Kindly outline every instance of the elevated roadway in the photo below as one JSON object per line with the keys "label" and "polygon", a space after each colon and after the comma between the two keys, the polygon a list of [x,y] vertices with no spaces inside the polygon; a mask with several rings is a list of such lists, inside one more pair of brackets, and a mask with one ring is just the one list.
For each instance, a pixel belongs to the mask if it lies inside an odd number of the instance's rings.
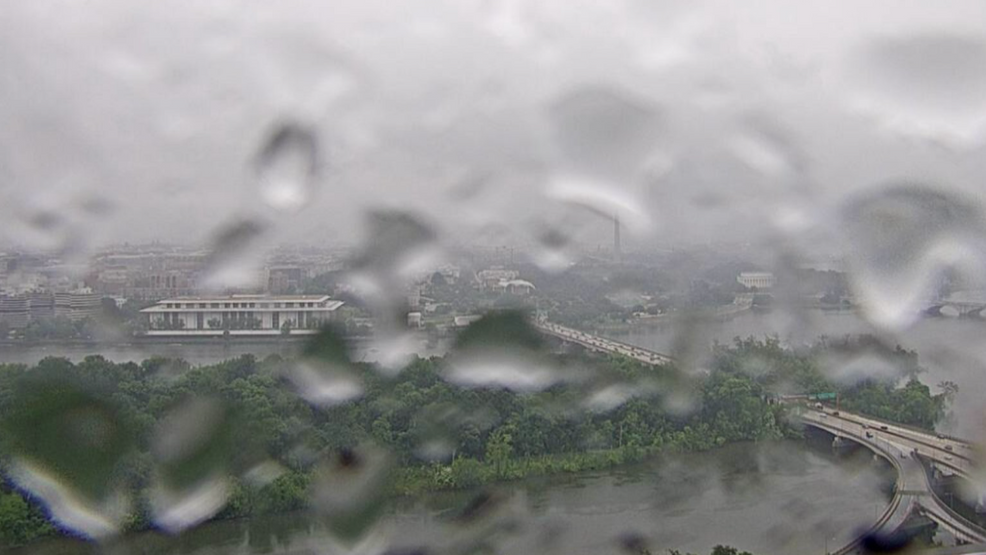
{"label": "elevated roadway", "polygon": [[[922,462],[916,455],[955,474],[969,478],[973,469],[969,443],[923,432],[843,411],[819,410],[802,408],[799,415],[803,423],[829,432],[838,437],[852,440],[866,447],[892,464],[898,475],[893,498],[883,514],[867,532],[889,533],[899,528],[915,510],[930,518],[961,541],[976,544],[986,543],[986,531],[970,522],[946,505],[935,493],[929,481],[928,474]],[[842,555],[859,552],[860,538],[835,553]]]}
{"label": "elevated roadway", "polygon": [[581,331],[576,329],[545,321],[538,321],[534,322],[536,328],[547,335],[555,337],[566,342],[579,345],[591,351],[622,355],[646,364],[657,365],[673,362],[673,358],[667,355]]}

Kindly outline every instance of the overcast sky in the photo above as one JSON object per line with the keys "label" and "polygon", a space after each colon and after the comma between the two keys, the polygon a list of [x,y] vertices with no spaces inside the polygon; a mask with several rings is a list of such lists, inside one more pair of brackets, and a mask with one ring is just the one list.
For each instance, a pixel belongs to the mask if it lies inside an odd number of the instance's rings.
{"label": "overcast sky", "polygon": [[[243,217],[267,221],[267,241],[333,242],[359,240],[367,209],[409,211],[453,241],[524,242],[561,236],[583,241],[608,241],[607,214],[620,213],[628,242],[733,240],[820,233],[852,194],[902,179],[963,192],[978,203],[986,173],[986,3],[979,1],[764,2],[611,0],[244,1],[208,0],[177,3],[95,0],[72,3],[36,0],[6,3],[0,12],[0,242],[55,248],[69,240],[93,246],[109,241],[164,239],[199,244]],[[272,194],[257,156],[282,127],[312,131],[318,154],[311,188]]]}

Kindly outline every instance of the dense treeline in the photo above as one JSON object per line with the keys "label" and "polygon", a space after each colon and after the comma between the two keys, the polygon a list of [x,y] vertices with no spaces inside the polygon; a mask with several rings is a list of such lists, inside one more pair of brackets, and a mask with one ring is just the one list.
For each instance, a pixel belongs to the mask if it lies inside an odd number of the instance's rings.
{"label": "dense treeline", "polygon": [[715,368],[758,376],[758,382],[771,391],[780,394],[816,393],[837,392],[841,408],[887,420],[930,430],[947,416],[947,409],[958,389],[957,385],[948,381],[938,384],[939,394],[932,394],[928,386],[918,380],[924,369],[919,365],[917,353],[896,346],[891,349],[872,336],[848,336],[837,340],[824,338],[807,352],[797,352],[784,348],[775,337],[762,340],[737,338],[732,347],[718,346],[715,350]]}
{"label": "dense treeline", "polygon": [[[398,493],[464,487],[530,475],[601,468],[639,459],[660,450],[705,450],[731,442],[780,438],[794,432],[784,423],[782,405],[773,403],[771,395],[783,385],[806,391],[825,391],[832,387],[815,366],[813,354],[796,354],[781,348],[777,342],[746,340],[729,347],[716,347],[709,373],[687,378],[670,366],[648,367],[624,358],[554,357],[557,368],[582,368],[592,379],[568,380],[537,392],[518,393],[502,388],[465,389],[447,380],[449,359],[416,359],[394,378],[387,377],[368,364],[353,363],[362,391],[358,398],[328,406],[308,404],[285,377],[296,362],[272,356],[260,361],[249,355],[210,366],[192,367],[181,361],[156,358],[139,362],[115,363],[93,355],[76,364],[60,358],[46,358],[33,367],[0,364],[0,423],[5,427],[0,443],[5,469],[15,454],[31,454],[84,491],[100,493],[99,484],[124,482],[137,500],[127,528],[140,530],[153,524],[147,491],[156,476],[221,471],[231,478],[228,499],[218,518],[282,512],[305,507],[311,498],[312,471],[332,453],[348,453],[370,443],[384,447],[395,464],[388,491]],[[111,415],[119,423],[118,459],[93,459],[86,473],[79,470],[90,459],[77,459],[69,434],[53,438],[56,448],[46,451],[31,438],[62,420],[61,407],[79,407],[78,398]],[[0,489],[0,544],[22,544],[54,531],[39,510],[6,482]],[[208,419],[191,420],[209,433],[207,446],[184,461],[163,458],[158,447],[169,422],[192,412],[192,399],[206,399],[216,408]],[[891,397],[900,395],[891,417],[905,417],[909,423],[942,415],[942,400],[911,384],[900,391],[881,383]],[[874,396],[869,385],[846,391],[846,403],[863,403]],[[18,429],[28,421],[34,429]]]}

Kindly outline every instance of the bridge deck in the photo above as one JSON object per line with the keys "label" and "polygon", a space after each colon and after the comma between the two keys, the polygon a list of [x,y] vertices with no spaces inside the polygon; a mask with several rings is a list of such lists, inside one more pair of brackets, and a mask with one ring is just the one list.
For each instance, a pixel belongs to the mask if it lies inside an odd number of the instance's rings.
{"label": "bridge deck", "polygon": [[667,355],[599,336],[587,333],[576,329],[545,321],[535,323],[536,328],[545,333],[570,343],[578,344],[592,351],[623,355],[646,364],[658,365],[673,362],[673,358]]}
{"label": "bridge deck", "polygon": [[[966,454],[956,453],[954,449],[964,450],[966,444],[954,440],[921,433],[859,415],[842,411],[837,415],[830,412],[806,410],[799,415],[805,423],[823,429],[841,437],[849,438],[865,446],[892,463],[899,474],[894,498],[882,518],[876,522],[880,530],[894,530],[902,524],[911,511],[919,510],[962,541],[977,543],[986,541],[986,532],[946,506],[934,493],[924,467],[915,454],[920,455],[935,464],[946,467],[959,475],[968,477],[972,470],[972,462]],[[851,553],[855,550],[851,544],[839,553]]]}

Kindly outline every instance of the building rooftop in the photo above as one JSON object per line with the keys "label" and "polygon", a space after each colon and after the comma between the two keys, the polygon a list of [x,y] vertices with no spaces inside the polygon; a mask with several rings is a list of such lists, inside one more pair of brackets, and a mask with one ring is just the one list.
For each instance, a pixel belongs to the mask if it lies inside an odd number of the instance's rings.
{"label": "building rooftop", "polygon": [[159,303],[174,302],[187,302],[191,301],[200,302],[219,302],[234,301],[238,302],[247,301],[286,301],[290,302],[299,301],[307,301],[318,302],[330,299],[330,295],[279,295],[257,294],[235,294],[233,295],[205,295],[183,296],[166,299],[162,299]]}

